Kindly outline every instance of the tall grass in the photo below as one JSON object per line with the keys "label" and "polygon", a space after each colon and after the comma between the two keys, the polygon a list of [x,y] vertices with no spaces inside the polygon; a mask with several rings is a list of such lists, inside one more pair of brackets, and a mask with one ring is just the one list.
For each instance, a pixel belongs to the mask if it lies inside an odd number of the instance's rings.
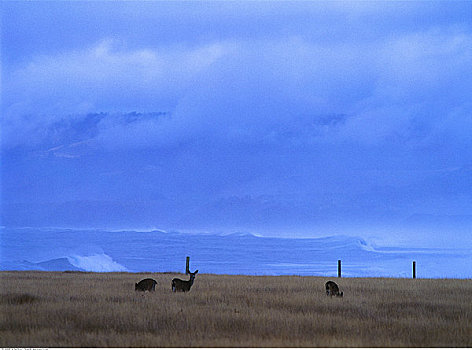
{"label": "tall grass", "polygon": [[[328,278],[285,276],[240,276],[198,275],[190,293],[171,293],[171,281],[173,277],[186,278],[182,275],[162,274],[26,272],[0,272],[0,346],[5,347],[380,347],[472,347],[472,280],[446,280],[350,278],[335,279],[344,293],[344,298],[332,298],[325,296],[324,285]],[[135,292],[133,284],[146,277],[154,278],[158,283],[155,292]]]}

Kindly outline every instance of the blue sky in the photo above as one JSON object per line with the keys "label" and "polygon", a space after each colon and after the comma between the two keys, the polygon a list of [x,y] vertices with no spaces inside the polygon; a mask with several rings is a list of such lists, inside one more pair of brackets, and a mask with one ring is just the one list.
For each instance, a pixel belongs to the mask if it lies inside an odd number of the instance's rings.
{"label": "blue sky", "polygon": [[129,227],[213,231],[250,231],[268,235],[297,236],[358,235],[384,242],[412,242],[425,245],[471,244],[472,194],[472,3],[465,1],[335,2],[152,2],[45,2],[2,2],[1,56],[2,60],[2,225],[13,226]]}

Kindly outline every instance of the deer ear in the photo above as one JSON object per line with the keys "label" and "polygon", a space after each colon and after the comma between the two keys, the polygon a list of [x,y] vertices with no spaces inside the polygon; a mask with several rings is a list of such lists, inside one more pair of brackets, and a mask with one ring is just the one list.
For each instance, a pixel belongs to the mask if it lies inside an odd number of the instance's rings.
{"label": "deer ear", "polygon": [[193,273],[196,274],[198,273],[198,270],[197,270]]}

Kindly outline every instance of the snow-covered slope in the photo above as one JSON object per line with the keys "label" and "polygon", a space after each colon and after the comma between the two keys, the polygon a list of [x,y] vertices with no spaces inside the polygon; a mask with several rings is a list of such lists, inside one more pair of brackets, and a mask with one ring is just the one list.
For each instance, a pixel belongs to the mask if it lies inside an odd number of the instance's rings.
{"label": "snow-covered slope", "polygon": [[0,270],[71,270],[104,272],[109,271],[183,271],[186,256],[191,256],[191,269],[197,269],[201,272],[224,274],[276,275],[285,274],[335,276],[337,272],[337,259],[342,260],[342,275],[352,277],[375,276],[410,277],[412,261],[417,261],[417,277],[451,277],[468,278],[472,277],[472,257],[469,249],[457,250],[425,249],[418,248],[374,247],[360,237],[336,236],[308,239],[271,238],[255,236],[249,233],[223,234],[188,234],[176,232],[152,231],[147,232],[129,231],[77,230],[73,229],[2,228],[1,236]]}

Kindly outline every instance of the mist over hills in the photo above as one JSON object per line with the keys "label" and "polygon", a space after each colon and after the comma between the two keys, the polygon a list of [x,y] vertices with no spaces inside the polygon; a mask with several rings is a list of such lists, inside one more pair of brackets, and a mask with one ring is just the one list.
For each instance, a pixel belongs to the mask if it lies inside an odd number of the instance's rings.
{"label": "mist over hills", "polygon": [[[260,197],[237,197],[233,196],[208,203],[186,203],[166,200],[130,201],[91,201],[87,200],[50,203],[3,203],[2,212],[3,225],[10,227],[64,227],[118,229],[130,227],[147,229],[161,227],[167,230],[190,230],[216,232],[220,231],[229,233],[238,231],[252,232],[271,237],[317,237],[329,235],[361,235],[373,241],[402,246],[439,247],[451,247],[472,246],[472,215],[453,215],[415,214],[408,216],[392,213],[375,208],[369,213],[362,212],[365,208],[345,208],[333,212],[330,208],[316,210],[309,203],[302,205],[288,201],[281,202],[274,198]],[[388,230],[389,234],[387,241],[383,238]]]}
{"label": "mist over hills", "polygon": [[167,232],[160,230],[143,231],[125,230],[118,231],[47,228],[3,228],[1,230],[1,244],[0,267],[3,270],[88,271],[107,272],[111,271],[152,272],[184,271],[186,255],[191,257],[191,267],[203,273],[265,275],[306,275],[337,276],[337,259],[342,260],[343,277],[411,277],[411,264],[414,259],[417,263],[418,278],[444,277],[470,278],[472,274],[472,257],[469,249],[430,249],[418,247],[384,247],[376,245],[362,238],[341,235],[306,239],[260,237],[249,232],[219,233],[197,233]]}

